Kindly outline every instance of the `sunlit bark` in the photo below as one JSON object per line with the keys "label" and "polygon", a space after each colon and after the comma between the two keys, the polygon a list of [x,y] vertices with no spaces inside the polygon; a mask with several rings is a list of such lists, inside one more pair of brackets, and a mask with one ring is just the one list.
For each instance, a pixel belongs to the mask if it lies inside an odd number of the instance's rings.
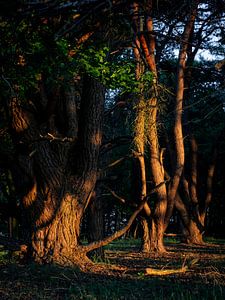
{"label": "sunlit bark", "polygon": [[[149,14],[146,20],[146,28],[148,32],[148,43],[145,35],[141,34],[140,39],[141,46],[145,55],[146,60],[148,64],[149,70],[153,73],[152,97],[148,100],[147,119],[147,136],[149,144],[150,154],[150,165],[154,184],[157,186],[164,181],[164,169],[162,160],[160,160],[160,152],[158,140],[157,123],[158,98],[157,83],[157,70],[155,60],[155,37],[153,31],[153,20],[151,16],[152,12],[152,3],[153,2],[149,1],[148,10]],[[154,211],[152,215],[151,227],[150,232],[150,248],[155,251],[163,252],[165,250],[163,242],[164,226],[164,219],[166,211],[167,205],[167,193],[165,183],[156,191],[157,199],[155,205]]]}
{"label": "sunlit bark", "polygon": [[[14,135],[21,167],[29,178],[29,183],[23,197],[23,206],[26,211],[29,218],[30,229],[30,245],[29,252],[36,261],[41,263],[48,262],[56,262],[64,264],[68,264],[88,261],[79,246],[80,224],[84,213],[95,185],[97,177],[97,165],[102,133],[101,134],[104,99],[104,88],[96,80],[89,78],[85,78],[81,102],[80,117],[77,135],[76,110],[76,105],[74,96],[67,91],[65,105],[67,105],[67,117],[63,128],[68,128],[66,133],[78,137],[77,142],[71,144],[62,140],[54,142],[42,139],[42,135],[35,115],[24,109],[20,104],[19,100],[15,98],[11,100],[12,127],[14,131]],[[57,97],[53,110],[49,117],[51,118],[52,114],[57,112],[56,108],[57,104]],[[27,149],[29,152],[22,153],[20,144],[23,143],[23,149]],[[50,128],[54,130],[54,134],[58,132],[57,128]],[[72,156],[73,162],[71,161],[71,152],[76,154]],[[46,124],[50,124],[47,119]]]}
{"label": "sunlit bark", "polygon": [[184,30],[181,43],[178,60],[177,77],[177,84],[175,104],[174,117],[174,124],[173,128],[175,156],[174,167],[172,178],[170,186],[168,193],[168,206],[166,214],[165,223],[165,227],[167,227],[169,223],[173,211],[174,203],[178,187],[183,170],[185,157],[184,148],[183,138],[182,123],[183,101],[184,97],[184,80],[186,63],[186,59],[188,46],[188,42],[193,28],[197,13],[198,1],[196,1],[186,24]]}

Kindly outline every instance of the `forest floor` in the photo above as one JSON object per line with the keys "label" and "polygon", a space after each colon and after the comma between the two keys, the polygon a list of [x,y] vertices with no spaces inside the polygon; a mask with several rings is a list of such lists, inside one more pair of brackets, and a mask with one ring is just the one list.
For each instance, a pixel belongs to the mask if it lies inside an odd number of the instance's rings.
{"label": "forest floor", "polygon": [[[0,299],[5,300],[24,299],[22,300],[50,299],[55,299],[59,300],[64,299],[107,299],[111,300],[116,299],[127,299],[131,300],[136,299],[180,299],[184,300],[201,299],[221,299],[225,299],[225,241],[215,240],[203,246],[188,246],[173,240],[166,241],[167,253],[160,255],[152,254],[148,255],[139,252],[139,242],[132,240],[119,240],[109,245],[105,251],[106,256],[105,260],[106,268],[100,272],[93,272],[83,273],[77,269],[54,266],[48,266],[26,265],[18,263],[14,258],[9,258],[6,253],[0,251]],[[147,275],[146,269],[150,268],[155,275]]]}

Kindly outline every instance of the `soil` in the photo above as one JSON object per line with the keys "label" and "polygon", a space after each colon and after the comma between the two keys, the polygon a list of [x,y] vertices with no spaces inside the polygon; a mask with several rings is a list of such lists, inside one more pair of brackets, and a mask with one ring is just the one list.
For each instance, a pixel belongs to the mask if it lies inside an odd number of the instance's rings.
{"label": "soil", "polygon": [[[137,246],[124,247],[126,240],[122,243],[114,246],[105,251],[105,263],[97,263],[87,272],[82,272],[75,268],[65,268],[58,266],[43,266],[22,264],[11,258],[0,261],[0,299],[70,299],[152,299],[198,299],[225,299],[225,245],[207,244],[201,246],[170,243],[166,245],[167,253],[161,254],[146,254],[140,253]],[[157,275],[146,275],[146,268],[157,270]],[[172,274],[167,275],[158,273],[160,271],[173,270]],[[184,272],[179,273],[175,272],[183,267],[186,267]]]}

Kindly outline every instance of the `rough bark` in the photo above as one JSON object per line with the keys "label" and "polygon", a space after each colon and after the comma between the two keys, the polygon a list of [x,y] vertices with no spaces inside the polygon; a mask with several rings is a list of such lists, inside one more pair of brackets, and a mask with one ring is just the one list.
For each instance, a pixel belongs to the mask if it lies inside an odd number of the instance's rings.
{"label": "rough bark", "polygon": [[[146,105],[145,100],[142,94],[143,90],[141,83],[139,85],[140,90],[140,94],[137,98],[135,102],[136,114],[134,125],[134,145],[135,155],[139,165],[140,173],[140,197],[139,201],[143,200],[147,193],[146,178],[145,161],[144,157],[145,147],[145,109]],[[140,42],[136,36],[135,41],[136,46],[133,50],[136,61],[136,80],[140,80],[142,75],[144,71],[144,66],[139,52],[140,46]],[[145,207],[145,213],[149,216],[151,212],[149,207],[146,202]],[[138,12],[138,6],[135,2],[134,9],[135,19]],[[134,21],[136,24],[137,22],[136,18]]]}
{"label": "rough bark", "polygon": [[148,253],[149,253],[151,249],[150,246],[151,241],[150,239],[150,235],[149,226],[147,218],[143,218],[141,219],[142,235],[142,239],[141,248],[141,252]]}
{"label": "rough bark", "polygon": [[[139,85],[140,93],[137,97],[135,103],[136,113],[134,125],[134,144],[135,158],[137,161],[139,170],[138,172],[139,176],[135,179],[140,181],[139,186],[139,191],[136,193],[138,196],[137,202],[141,202],[145,198],[147,193],[146,176],[146,168],[144,155],[145,153],[145,128],[146,108],[146,104],[143,93],[143,87],[140,81],[142,76],[144,72],[144,65],[140,53],[140,43],[139,39],[135,36],[135,47],[133,48],[134,54],[136,61],[136,80],[139,81]],[[151,212],[149,205],[146,203],[144,207],[144,216],[142,217],[141,224],[143,230],[141,251],[146,252],[150,250],[150,240],[149,233],[148,222],[146,218],[150,216]],[[139,7],[137,3],[133,3],[133,22],[137,32],[140,28],[140,22],[138,14]]]}
{"label": "rough bark", "polygon": [[[146,37],[142,34],[140,37],[140,42],[149,68],[153,75],[152,95],[148,102],[147,119],[147,136],[149,144],[150,154],[150,166],[152,174],[154,184],[157,186],[164,181],[164,171],[162,159],[160,159],[160,152],[158,140],[157,123],[158,100],[157,81],[157,70],[155,60],[155,37],[153,33],[153,20],[151,16],[152,12],[152,1],[149,1],[148,10],[149,14],[146,20],[146,28],[148,32],[148,43]],[[164,219],[166,211],[167,205],[167,193],[165,184],[158,189],[156,193],[157,197],[155,204],[154,212],[152,213],[152,217],[150,233],[150,248],[155,251],[160,252],[164,252],[165,250],[163,242],[164,226]]]}
{"label": "rough bark", "polygon": [[[14,140],[17,145],[17,152],[21,168],[28,178],[28,183],[22,199],[23,207],[26,212],[29,219],[30,231],[30,243],[29,252],[33,259],[39,263],[54,262],[65,264],[83,264],[90,262],[79,245],[80,224],[96,182],[98,157],[101,140],[101,134],[104,99],[104,88],[95,80],[89,77],[85,79],[81,102],[80,117],[80,121],[78,127],[78,140],[74,143],[64,142],[63,137],[62,140],[49,141],[42,138],[43,134],[49,132],[48,119],[45,126],[41,125],[37,122],[37,116],[31,113],[23,107],[17,98],[13,98],[11,102],[12,126],[13,130]],[[76,113],[74,98],[67,95],[67,101],[65,101],[67,116],[63,127],[68,129],[67,134],[75,136],[77,131],[75,123]],[[56,98],[56,103],[49,117],[57,111],[58,98]],[[53,128],[54,132],[58,132],[57,128]],[[44,133],[42,128],[47,128]],[[76,154],[71,157],[72,153]],[[73,126],[71,126],[73,120]]]}

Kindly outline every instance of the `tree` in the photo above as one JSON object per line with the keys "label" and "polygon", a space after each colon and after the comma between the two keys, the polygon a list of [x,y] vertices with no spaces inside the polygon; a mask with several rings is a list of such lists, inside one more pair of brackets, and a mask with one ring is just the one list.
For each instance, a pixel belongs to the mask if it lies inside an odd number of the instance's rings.
{"label": "tree", "polygon": [[[103,115],[105,98],[105,88],[102,83],[103,79],[102,74],[108,71],[108,66],[102,60],[108,50],[104,48],[100,52],[94,51],[90,41],[89,47],[80,51],[81,45],[94,33],[90,30],[88,20],[78,32],[79,39],[74,47],[69,44],[71,41],[65,38],[59,38],[67,32],[64,16],[68,14],[73,28],[73,11],[68,12],[66,6],[62,6],[63,14],[61,19],[57,11],[53,10],[53,17],[49,11],[52,3],[31,3],[27,10],[35,14],[32,20],[26,10],[22,10],[20,24],[15,28],[16,24],[13,18],[4,18],[4,24],[5,28],[1,28],[5,35],[6,51],[2,52],[4,60],[8,55],[9,60],[4,62],[2,74],[4,89],[8,88],[4,95],[10,115],[9,121],[11,134],[17,157],[17,167],[23,177],[22,183],[18,188],[18,192],[21,196],[21,204],[28,221],[28,252],[33,259],[40,263],[56,262],[62,264],[76,264],[82,267],[90,263],[86,253],[123,234],[129,227],[143,206],[144,202],[136,210],[125,228],[100,243],[93,243],[89,246],[81,246],[79,242],[80,226],[84,213],[90,201],[98,176],[98,163],[102,134]],[[80,8],[79,3],[74,3],[75,7],[85,16],[87,12],[82,3]],[[12,52],[7,52],[13,39],[15,46]],[[39,17],[32,5],[44,13]],[[92,19],[90,23],[96,24],[96,20]],[[59,27],[61,34],[56,32]]]}
{"label": "tree", "polygon": [[[184,167],[186,151],[184,143],[182,117],[185,97],[185,86],[192,88],[189,69],[193,65],[196,52],[214,29],[206,31],[205,25],[217,14],[207,16],[206,9],[213,10],[202,1],[183,1],[176,8],[179,13],[178,17],[171,16],[171,2],[161,1],[156,5],[150,0],[139,4],[128,1],[86,1],[70,1],[66,4],[60,1],[34,2],[23,3],[19,8],[19,18],[15,18],[15,8],[1,19],[0,29],[3,37],[1,54],[2,68],[2,81],[4,109],[17,159],[15,165],[23,183],[15,185],[28,221],[29,251],[32,257],[39,262],[75,263],[82,267],[90,262],[86,256],[87,252],[102,246],[125,233],[139,212],[142,210],[143,226],[146,230],[147,250],[164,251],[163,235],[168,225],[175,206],[184,208],[182,217],[187,210],[181,190],[185,173]],[[135,99],[135,111],[133,155],[139,167],[140,192],[136,200],[136,209],[124,228],[100,241],[95,241],[86,246],[80,245],[79,239],[81,222],[99,178],[99,157],[103,131],[103,117],[106,87]],[[171,158],[171,167],[167,169],[169,159],[167,153],[163,161],[164,147],[160,147],[161,143],[159,121],[167,117],[159,111],[162,94],[165,90],[175,94],[166,108],[173,110],[173,119],[171,123],[173,154]],[[161,87],[168,79],[163,78],[160,64],[167,63],[163,53],[174,55],[174,49],[178,48],[177,73],[173,81],[174,87]],[[190,199],[194,200],[196,177],[196,160],[194,139],[192,139]],[[134,56],[128,54],[133,39],[134,45]],[[170,175],[170,183],[166,186],[166,171]],[[162,27],[168,33],[167,37],[160,33]],[[147,186],[147,177],[151,178],[151,187]],[[151,201],[152,192],[156,193],[156,199]],[[187,226],[193,218],[190,212]],[[196,43],[196,48],[192,51],[192,43]],[[130,4],[134,7],[131,13]],[[203,31],[207,34],[202,38]],[[160,39],[160,46],[156,43]],[[175,29],[177,34],[173,36]],[[122,29],[118,30],[120,24]]]}

